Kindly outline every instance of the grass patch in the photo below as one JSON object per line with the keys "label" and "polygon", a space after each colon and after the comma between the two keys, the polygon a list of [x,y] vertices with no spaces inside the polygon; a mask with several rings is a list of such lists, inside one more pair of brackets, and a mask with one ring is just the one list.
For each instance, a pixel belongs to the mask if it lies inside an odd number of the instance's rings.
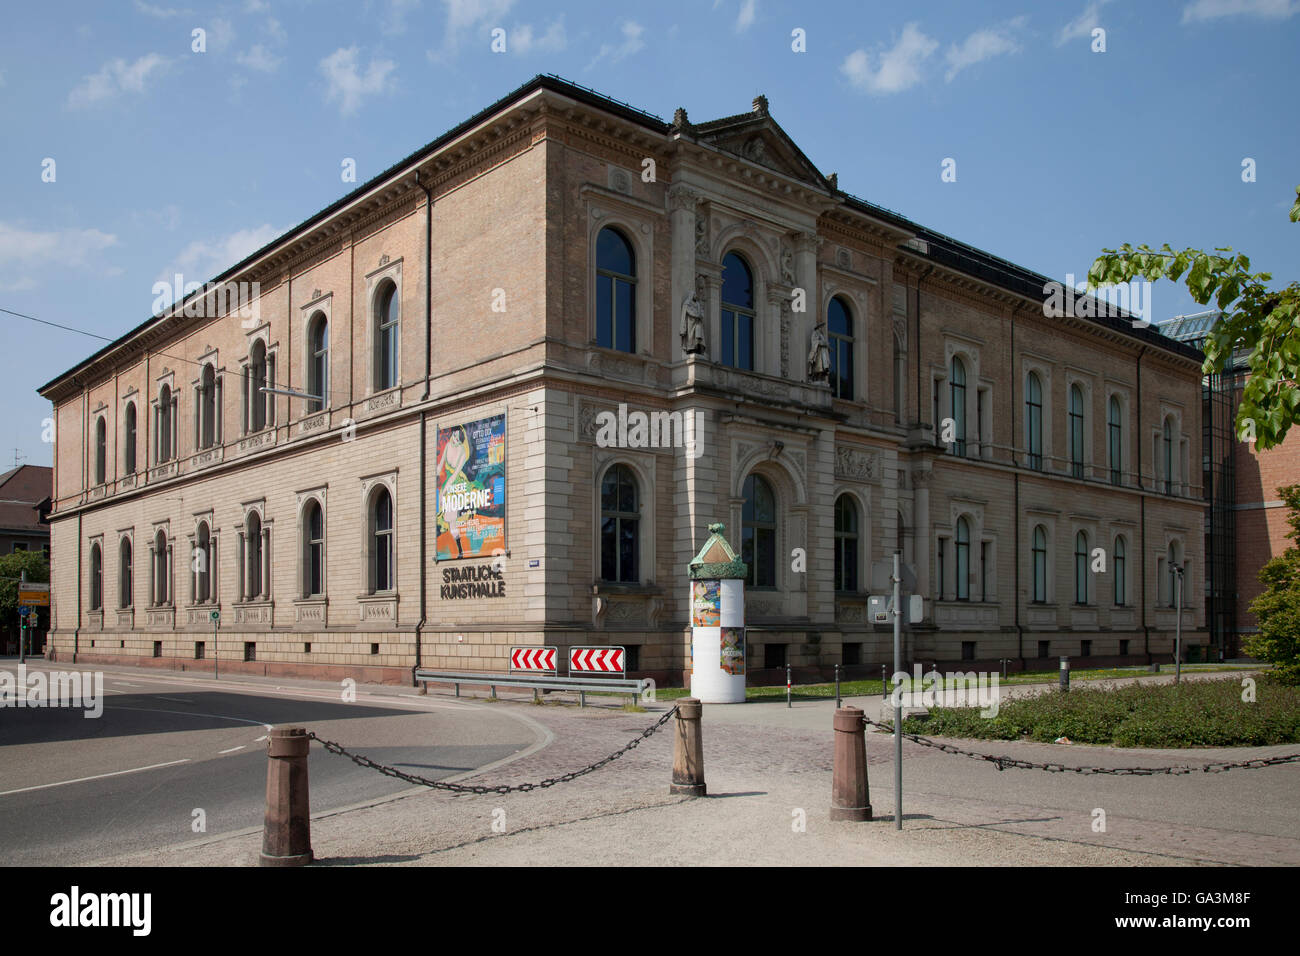
{"label": "grass patch", "polygon": [[997,718],[980,718],[978,708],[933,708],[928,719],[909,718],[903,722],[905,731],[931,736],[1051,742],[1062,735],[1073,742],[1128,747],[1172,748],[1275,745],[1300,742],[1300,688],[1283,686],[1268,680],[1258,681],[1255,702],[1243,702],[1241,680],[1231,679],[1187,682],[1179,685],[1146,683],[1122,687],[1076,688],[1065,694],[1053,693],[1002,702]]}

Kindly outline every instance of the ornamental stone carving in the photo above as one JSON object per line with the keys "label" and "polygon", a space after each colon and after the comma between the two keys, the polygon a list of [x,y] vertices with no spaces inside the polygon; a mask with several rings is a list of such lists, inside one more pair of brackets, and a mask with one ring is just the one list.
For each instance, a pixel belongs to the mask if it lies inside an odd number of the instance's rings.
{"label": "ornamental stone carving", "polygon": [[706,352],[705,335],[705,312],[703,304],[696,292],[692,291],[684,298],[680,312],[679,332],[683,350],[687,355]]}
{"label": "ornamental stone carving", "polygon": [[813,329],[811,337],[811,345],[808,357],[808,379],[812,382],[829,382],[830,370],[830,359],[829,344],[825,329],[825,322],[819,322]]}
{"label": "ornamental stone carving", "polygon": [[879,453],[864,451],[838,445],[836,452],[834,473],[837,478],[862,481],[873,481],[880,478]]}

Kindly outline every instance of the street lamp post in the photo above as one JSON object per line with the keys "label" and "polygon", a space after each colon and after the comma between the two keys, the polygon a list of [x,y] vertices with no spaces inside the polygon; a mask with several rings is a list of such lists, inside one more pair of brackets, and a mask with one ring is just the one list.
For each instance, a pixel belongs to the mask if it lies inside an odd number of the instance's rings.
{"label": "street lamp post", "polygon": [[1176,630],[1175,653],[1175,684],[1180,683],[1181,669],[1181,624],[1184,578],[1184,567],[1174,564],[1174,569],[1176,573]]}

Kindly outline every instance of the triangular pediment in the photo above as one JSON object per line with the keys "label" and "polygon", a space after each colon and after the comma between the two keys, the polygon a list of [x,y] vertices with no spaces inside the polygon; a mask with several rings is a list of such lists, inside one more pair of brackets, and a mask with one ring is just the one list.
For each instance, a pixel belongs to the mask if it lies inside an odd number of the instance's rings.
{"label": "triangular pediment", "polygon": [[774,171],[822,189],[830,189],[828,182],[779,125],[765,112],[755,112],[716,120],[696,126],[693,131],[697,140]]}

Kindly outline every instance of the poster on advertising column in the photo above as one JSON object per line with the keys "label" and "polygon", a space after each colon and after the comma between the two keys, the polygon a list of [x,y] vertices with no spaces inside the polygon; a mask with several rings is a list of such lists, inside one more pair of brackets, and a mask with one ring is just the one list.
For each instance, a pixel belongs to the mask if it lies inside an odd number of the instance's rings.
{"label": "poster on advertising column", "polygon": [[436,488],[436,559],[441,560],[487,556],[505,548],[505,517],[506,417],[504,413],[437,431]]}

